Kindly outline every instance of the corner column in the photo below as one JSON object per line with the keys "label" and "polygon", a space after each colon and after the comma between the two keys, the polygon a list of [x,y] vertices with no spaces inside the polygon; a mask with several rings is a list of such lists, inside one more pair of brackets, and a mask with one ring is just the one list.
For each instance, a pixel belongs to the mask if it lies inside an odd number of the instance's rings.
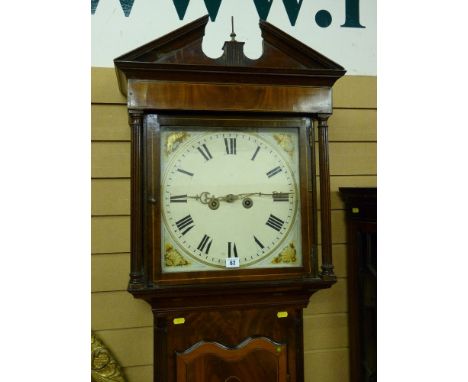
{"label": "corner column", "polygon": [[318,128],[319,160],[320,184],[320,200],[321,232],[322,260],[320,277],[325,280],[335,280],[334,267],[332,259],[331,220],[330,184],[329,161],[328,134],[328,125],[327,121],[331,114],[317,114]]}
{"label": "corner column", "polygon": [[130,290],[140,289],[144,287],[143,250],[143,208],[141,194],[141,190],[143,186],[143,168],[141,159],[143,154],[143,111],[139,110],[129,110],[129,124],[131,128],[131,266],[129,286]]}

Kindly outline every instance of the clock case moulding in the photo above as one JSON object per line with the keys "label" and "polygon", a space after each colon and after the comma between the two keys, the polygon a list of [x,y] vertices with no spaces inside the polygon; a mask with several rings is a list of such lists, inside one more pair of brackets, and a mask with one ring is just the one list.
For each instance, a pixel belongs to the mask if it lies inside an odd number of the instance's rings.
{"label": "clock case moulding", "polygon": [[[134,296],[145,299],[158,311],[169,309],[198,309],[223,306],[264,306],[291,304],[291,299],[305,307],[311,294],[336,282],[332,263],[328,143],[328,119],[332,112],[332,85],[345,74],[344,68],[265,21],[259,21],[263,42],[263,55],[257,60],[248,59],[243,52],[243,42],[236,41],[233,33],[230,41],[225,41],[223,55],[216,59],[209,58],[202,52],[202,41],[209,16],[204,16],[168,34],[119,57],[114,60],[120,92],[127,97],[129,120],[132,132],[131,173],[131,267],[129,290]],[[153,225],[159,218],[159,175],[155,176],[149,172],[149,148],[158,143],[158,132],[161,125],[165,125],[236,128],[236,124],[251,123],[257,126],[299,126],[301,149],[309,163],[302,165],[301,176],[307,179],[306,186],[301,188],[302,201],[307,197],[311,206],[308,217],[311,228],[309,242],[303,257],[304,268],[292,274],[275,274],[270,268],[247,272],[240,270],[197,273],[177,279],[165,279],[160,270],[160,242],[155,238],[161,230]],[[318,266],[318,214],[321,221],[321,267]],[[197,296],[197,301],[190,305],[183,297]],[[320,186],[320,207],[317,203],[317,186]],[[316,155],[320,177],[316,176]],[[317,139],[317,149],[313,143]]]}

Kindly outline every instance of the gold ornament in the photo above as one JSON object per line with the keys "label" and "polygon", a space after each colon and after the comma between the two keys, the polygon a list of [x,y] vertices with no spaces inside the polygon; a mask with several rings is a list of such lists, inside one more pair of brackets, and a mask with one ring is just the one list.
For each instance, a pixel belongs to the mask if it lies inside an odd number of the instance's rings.
{"label": "gold ornament", "polygon": [[165,253],[164,257],[166,266],[181,266],[190,265],[190,262],[187,260],[175,249],[173,247],[170,243],[166,243],[165,246]]}
{"label": "gold ornament", "polygon": [[126,382],[120,367],[118,363],[103,343],[98,339],[94,333],[91,333],[91,380],[94,382]]}
{"label": "gold ornament", "polygon": [[183,141],[189,137],[189,134],[185,132],[177,132],[169,134],[166,140],[166,149],[167,155],[171,154]]}
{"label": "gold ornament", "polygon": [[282,252],[276,257],[272,260],[273,265],[274,264],[285,263],[292,263],[296,262],[296,250],[294,244],[295,243],[291,243],[285,248],[284,248]]}
{"label": "gold ornament", "polygon": [[294,144],[293,144],[291,136],[288,134],[275,134],[273,137],[282,149],[286,152],[292,157],[294,150]]}

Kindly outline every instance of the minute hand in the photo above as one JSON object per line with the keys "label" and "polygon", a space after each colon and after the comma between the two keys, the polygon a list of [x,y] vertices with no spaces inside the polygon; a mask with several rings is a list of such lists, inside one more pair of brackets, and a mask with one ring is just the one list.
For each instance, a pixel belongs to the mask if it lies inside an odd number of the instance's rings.
{"label": "minute hand", "polygon": [[247,197],[256,196],[272,196],[274,199],[279,198],[284,198],[288,199],[289,194],[293,194],[294,193],[286,192],[278,192],[274,191],[273,193],[253,192],[248,193],[230,194],[226,194],[228,195],[218,197],[219,200],[227,201],[228,202],[232,202],[239,199],[243,199]]}

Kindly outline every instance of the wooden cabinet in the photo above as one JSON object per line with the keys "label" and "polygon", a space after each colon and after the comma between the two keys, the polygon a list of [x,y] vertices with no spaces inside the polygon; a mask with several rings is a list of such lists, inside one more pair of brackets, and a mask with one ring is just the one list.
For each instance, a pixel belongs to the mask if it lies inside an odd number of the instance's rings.
{"label": "wooden cabinet", "polygon": [[377,192],[376,188],[339,188],[346,205],[347,227],[347,241],[348,245],[347,258],[348,290],[349,318],[350,364],[351,382],[373,382],[377,380]]}

